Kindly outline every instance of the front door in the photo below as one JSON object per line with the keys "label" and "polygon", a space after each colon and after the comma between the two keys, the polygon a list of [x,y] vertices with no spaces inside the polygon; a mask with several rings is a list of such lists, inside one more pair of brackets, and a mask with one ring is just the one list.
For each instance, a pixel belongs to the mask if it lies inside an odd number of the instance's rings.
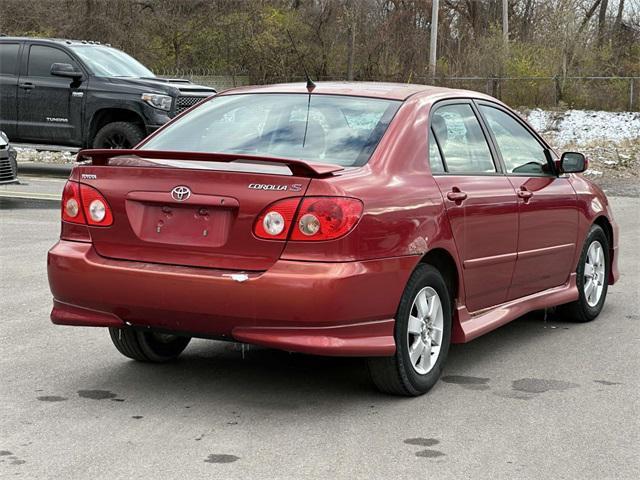
{"label": "front door", "polygon": [[85,82],[68,78],[53,76],[50,72],[52,63],[68,63],[79,69],[77,63],[64,51],[55,47],[40,45],[30,45],[28,55],[27,71],[21,73],[18,84],[18,136],[20,140],[41,143],[52,144],[75,145],[80,144],[82,136],[82,115],[84,100]]}
{"label": "front door", "polygon": [[492,136],[505,168],[507,177],[517,192],[519,216],[518,257],[508,299],[514,299],[564,284],[574,268],[573,262],[576,246],[579,218],[575,191],[567,178],[557,176],[549,153],[544,146],[523,123],[506,110],[490,103],[479,102],[479,109]]}
{"label": "front door", "polygon": [[485,136],[470,102],[462,101],[462,103],[447,103],[436,108],[431,114],[431,136],[430,157],[440,155],[443,162],[443,173],[433,168],[434,159],[430,158],[433,176],[442,193],[457,250],[463,267],[463,278],[466,295],[465,301],[467,309],[472,312],[503,303],[507,298],[507,293],[512,277],[516,258],[518,227],[518,200],[514,189],[509,180],[497,168]]}
{"label": "front door", "polygon": [[0,130],[4,131],[11,140],[15,139],[17,122],[17,94],[19,53],[21,45],[18,43],[3,43],[0,43]]}

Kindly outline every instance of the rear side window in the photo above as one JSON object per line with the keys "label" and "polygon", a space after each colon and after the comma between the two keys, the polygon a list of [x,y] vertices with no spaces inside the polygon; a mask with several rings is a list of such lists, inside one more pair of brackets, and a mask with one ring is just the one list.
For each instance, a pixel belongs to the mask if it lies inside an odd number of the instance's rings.
{"label": "rear side window", "polygon": [[445,171],[443,161],[432,129],[429,138],[429,161],[432,173],[440,173]]}
{"label": "rear side window", "polygon": [[496,168],[488,145],[474,111],[469,104],[456,104],[452,105],[446,105],[437,109],[432,116],[431,125],[437,139],[449,173],[460,173],[467,174],[496,172]]}
{"label": "rear side window", "polygon": [[493,134],[508,173],[542,175],[551,173],[549,165],[544,148],[524,126],[505,112],[493,107],[481,105],[480,110],[486,120],[489,128]]}
{"label": "rear side window", "polygon": [[2,43],[0,46],[0,75],[16,75],[17,73],[18,58],[19,44],[6,43]]}
{"label": "rear side window", "polygon": [[28,65],[28,75],[30,76],[43,77],[50,76],[51,65],[54,63],[65,63],[70,64],[79,70],[78,66],[67,53],[59,49],[47,46],[33,45],[30,49]]}

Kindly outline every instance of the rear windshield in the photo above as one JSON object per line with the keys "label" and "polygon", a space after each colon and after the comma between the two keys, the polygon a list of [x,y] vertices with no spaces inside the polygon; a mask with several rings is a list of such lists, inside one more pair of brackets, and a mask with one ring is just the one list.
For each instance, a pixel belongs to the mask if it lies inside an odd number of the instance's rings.
{"label": "rear windshield", "polygon": [[349,166],[359,166],[366,163],[386,130],[401,102],[389,100],[332,95],[282,94],[241,94],[216,97],[195,109],[159,133],[144,145],[141,149],[176,151],[188,151],[253,155],[297,159]]}

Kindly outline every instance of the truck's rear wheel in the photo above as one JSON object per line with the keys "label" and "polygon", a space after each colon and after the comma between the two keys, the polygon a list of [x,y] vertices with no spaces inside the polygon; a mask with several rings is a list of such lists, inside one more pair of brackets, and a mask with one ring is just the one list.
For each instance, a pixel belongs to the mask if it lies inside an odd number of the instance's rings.
{"label": "truck's rear wheel", "polygon": [[145,136],[143,129],[135,123],[125,122],[112,122],[102,127],[95,136],[93,143],[93,148],[102,149],[128,149],[133,147],[139,143]]}
{"label": "truck's rear wheel", "polygon": [[138,361],[160,363],[169,361],[178,357],[186,347],[190,341],[190,337],[186,337],[161,333],[142,331],[138,331],[132,328],[124,327],[126,328],[109,328],[109,332],[112,340],[119,352],[128,357]]}

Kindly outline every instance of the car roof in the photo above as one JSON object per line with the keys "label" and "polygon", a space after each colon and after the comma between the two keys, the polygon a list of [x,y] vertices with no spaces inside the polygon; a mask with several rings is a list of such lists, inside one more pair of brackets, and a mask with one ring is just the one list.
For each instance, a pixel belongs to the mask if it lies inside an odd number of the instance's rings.
{"label": "car roof", "polygon": [[[418,84],[375,82],[348,82],[318,82],[312,92],[314,94],[326,94],[369,97],[403,101],[414,95],[419,94],[430,97],[468,97],[495,100],[492,98],[479,92]],[[309,93],[304,82],[240,87],[225,91],[220,95],[255,93],[263,94],[268,93]]]}
{"label": "car roof", "polygon": [[48,43],[52,43],[62,45],[98,45],[111,46],[108,44],[102,44],[99,42],[84,40],[62,39],[58,38],[51,38],[29,37],[20,37],[0,36],[0,42],[12,43],[13,42],[21,42],[30,41]]}

